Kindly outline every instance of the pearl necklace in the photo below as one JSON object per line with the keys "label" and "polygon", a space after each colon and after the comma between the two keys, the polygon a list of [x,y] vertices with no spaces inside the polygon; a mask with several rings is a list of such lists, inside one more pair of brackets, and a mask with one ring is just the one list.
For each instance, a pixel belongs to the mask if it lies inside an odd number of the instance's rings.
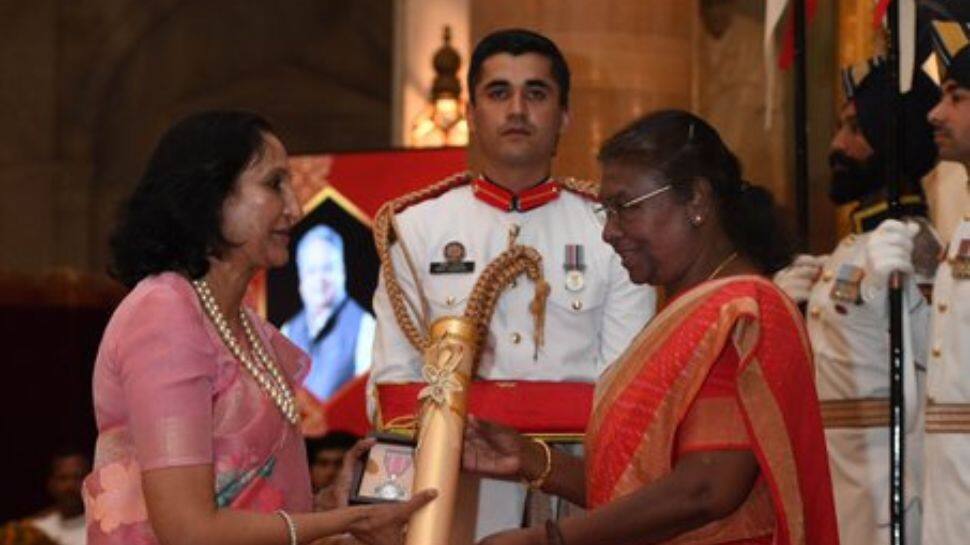
{"label": "pearl necklace", "polygon": [[263,391],[267,393],[289,423],[294,424],[300,421],[294,393],[274,360],[270,357],[261,340],[255,333],[244,311],[240,309],[241,324],[252,349],[251,357],[247,355],[233,334],[205,279],[192,280],[193,286],[201,301],[206,313],[215,326],[224,343],[255,380]]}

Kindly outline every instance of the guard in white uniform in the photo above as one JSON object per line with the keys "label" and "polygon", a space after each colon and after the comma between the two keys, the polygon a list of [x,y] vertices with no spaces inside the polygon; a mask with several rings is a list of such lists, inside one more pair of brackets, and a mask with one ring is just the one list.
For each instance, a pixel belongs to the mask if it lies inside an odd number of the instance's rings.
{"label": "guard in white uniform", "polygon": [[[889,372],[888,297],[883,272],[873,267],[867,247],[873,229],[889,215],[885,192],[884,153],[885,96],[890,92],[884,62],[879,58],[844,70],[843,76],[847,101],[841,109],[839,128],[831,143],[830,157],[833,173],[829,196],[838,204],[859,202],[852,214],[853,233],[841,241],[830,256],[800,256],[791,267],[776,274],[776,282],[796,301],[807,304],[807,327],[815,358],[817,388],[823,414],[841,542],[848,544],[889,543]],[[934,166],[936,155],[926,114],[940,96],[935,84],[921,71],[902,103],[908,131],[903,155],[905,215],[915,218],[924,226],[919,242],[922,267],[915,279],[911,276],[905,284],[905,357],[907,467],[905,488],[908,543],[919,543],[921,507],[919,501],[922,426],[919,416],[920,386],[925,368],[925,335],[930,309],[915,280],[930,282],[936,262],[934,252],[940,247],[925,219],[926,209],[918,181]]]}
{"label": "guard in white uniform", "polygon": [[[933,292],[933,306],[929,337],[926,424],[924,545],[955,545],[970,542],[970,208],[954,230],[937,272]],[[935,130],[941,159],[970,164],[970,24],[947,22],[934,24],[934,44],[943,66],[943,98],[929,115]],[[952,197],[965,199],[970,188],[962,187],[963,194]]]}
{"label": "guard in white uniform", "polygon": [[[561,53],[549,39],[528,31],[506,30],[487,35],[473,52],[469,74],[471,135],[482,160],[482,175],[459,175],[439,193],[398,213],[395,228],[412,261],[418,282],[414,283],[400,242],[390,249],[399,282],[407,298],[415,303],[425,296],[429,322],[441,316],[462,315],[467,299],[481,271],[513,242],[535,248],[542,255],[545,278],[551,289],[545,308],[544,343],[535,343],[533,317],[529,310],[534,287],[525,277],[500,297],[478,368],[478,378],[523,381],[593,381],[625,348],[655,312],[655,294],[651,288],[632,285],[618,257],[601,238],[602,225],[593,212],[594,185],[549,178],[557,141],[568,121],[569,72]],[[374,299],[377,329],[369,389],[372,417],[376,409],[375,384],[421,381],[422,356],[411,345],[396,322],[383,276]],[[522,525],[525,488],[519,484],[484,480],[480,489],[477,537]]]}
{"label": "guard in white uniform", "polygon": [[[524,277],[500,297],[478,368],[478,377],[493,380],[518,380],[595,381],[601,371],[621,353],[654,312],[653,290],[632,284],[617,255],[602,240],[591,200],[563,188],[553,179],[531,190],[548,192],[552,200],[524,210],[504,207],[488,196],[505,190],[483,178],[471,179],[437,198],[422,202],[397,215],[397,229],[417,267],[430,309],[429,321],[444,316],[462,315],[467,299],[482,269],[509,246],[510,236],[519,244],[537,249],[543,257],[543,270],[551,289],[546,308],[545,340],[537,350],[533,338],[533,318],[528,309],[533,297],[533,284]],[[373,301],[378,323],[371,380],[377,383],[421,380],[422,356],[409,343],[396,324],[382,279]],[[416,301],[418,295],[406,270],[399,275],[399,282],[409,297]],[[398,244],[391,252],[396,265],[406,263]]]}

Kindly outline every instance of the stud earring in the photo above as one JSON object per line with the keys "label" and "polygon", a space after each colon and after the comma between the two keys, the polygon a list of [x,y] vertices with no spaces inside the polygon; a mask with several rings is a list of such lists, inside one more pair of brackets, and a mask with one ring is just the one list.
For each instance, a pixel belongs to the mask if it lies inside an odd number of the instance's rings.
{"label": "stud earring", "polygon": [[690,218],[690,224],[696,227],[699,226],[703,223],[703,217],[699,214],[697,214]]}

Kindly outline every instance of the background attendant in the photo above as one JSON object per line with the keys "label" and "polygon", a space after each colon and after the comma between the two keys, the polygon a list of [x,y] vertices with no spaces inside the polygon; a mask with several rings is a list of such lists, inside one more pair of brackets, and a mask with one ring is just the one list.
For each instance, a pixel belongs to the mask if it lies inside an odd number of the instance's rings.
{"label": "background attendant", "polygon": [[356,435],[341,431],[332,431],[319,438],[308,438],[306,442],[312,488],[315,494],[324,488],[331,485],[336,479],[343,467],[344,456],[360,440]]}
{"label": "background attendant", "polygon": [[81,493],[81,484],[85,475],[91,470],[88,455],[77,449],[64,448],[52,457],[46,484],[48,494],[54,502],[50,507],[32,518],[9,522],[0,527],[0,544],[9,545],[84,545],[86,541],[84,509]]}

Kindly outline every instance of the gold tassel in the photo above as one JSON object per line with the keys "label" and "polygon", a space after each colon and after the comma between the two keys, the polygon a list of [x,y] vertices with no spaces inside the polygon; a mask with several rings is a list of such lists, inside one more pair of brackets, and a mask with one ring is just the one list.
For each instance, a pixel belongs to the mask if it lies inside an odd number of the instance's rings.
{"label": "gold tassel", "polygon": [[551,289],[547,281],[540,279],[536,284],[534,297],[530,305],[530,311],[534,320],[534,362],[538,357],[538,351],[544,344],[544,331],[546,312],[546,302]]}

